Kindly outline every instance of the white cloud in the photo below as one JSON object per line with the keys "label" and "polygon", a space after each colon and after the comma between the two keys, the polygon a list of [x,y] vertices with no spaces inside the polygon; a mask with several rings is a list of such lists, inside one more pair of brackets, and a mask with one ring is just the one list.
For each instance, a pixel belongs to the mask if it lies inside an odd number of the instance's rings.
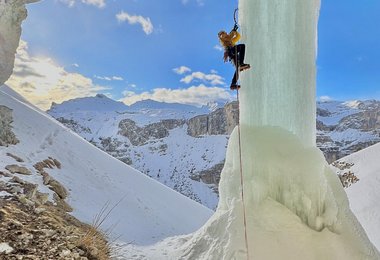
{"label": "white cloud", "polygon": [[71,65],[74,67],[79,68],[79,64],[75,63]]}
{"label": "white cloud", "polygon": [[103,86],[94,84],[91,79],[78,73],[71,73],[66,71],[63,67],[56,64],[51,58],[32,56],[28,53],[28,47],[26,41],[21,41],[17,51],[14,70],[12,75],[6,83],[26,98],[32,103],[44,110],[49,108],[52,102],[60,103],[66,100],[81,97],[91,96],[110,88]]}
{"label": "white cloud", "polygon": [[181,75],[187,72],[191,72],[191,69],[185,66],[181,66],[177,68],[174,68],[173,70],[174,72],[180,75]]}
{"label": "white cloud", "polygon": [[141,100],[150,99],[162,102],[173,103],[179,103],[192,105],[199,106],[206,105],[211,102],[220,101],[231,101],[235,98],[231,94],[231,92],[226,89],[228,88],[212,87],[207,87],[202,84],[198,86],[192,86],[188,88],[184,89],[179,89],[157,88],[149,92],[145,92],[138,94],[132,91],[123,91],[124,98],[120,100],[129,105]]}
{"label": "white cloud", "polygon": [[[198,6],[204,6],[205,5],[204,0],[198,0],[194,1],[196,2]],[[189,2],[189,0],[181,0],[181,1],[183,5],[187,5]]]}
{"label": "white cloud", "polygon": [[326,102],[331,101],[334,99],[329,96],[320,96],[319,99],[321,102]]}
{"label": "white cloud", "polygon": [[131,15],[126,12],[122,11],[116,15],[116,17],[119,22],[123,22],[128,21],[129,24],[139,24],[141,25],[144,32],[148,35],[152,33],[154,28],[149,17],[145,17],[138,15]]}
{"label": "white cloud", "polygon": [[124,79],[122,77],[118,76],[110,76],[112,77],[106,76],[102,76],[94,75],[94,78],[101,80],[112,81],[123,81]]}
{"label": "white cloud", "polygon": [[220,45],[215,45],[214,48],[215,49],[219,51],[224,51],[224,48]]}
{"label": "white cloud", "polygon": [[193,72],[192,74],[188,75],[180,80],[180,82],[183,82],[187,84],[191,83],[192,81],[199,80],[204,82],[208,82],[212,84],[213,85],[225,85],[224,78],[216,74],[206,74],[202,72]]}
{"label": "white cloud", "polygon": [[69,6],[69,7],[73,7],[74,5],[80,1],[81,2],[88,5],[92,5],[95,6],[99,8],[104,8],[106,5],[105,0],[59,0],[63,3]]}
{"label": "white cloud", "polygon": [[101,8],[105,7],[105,0],[81,0],[83,4],[84,3],[89,5],[93,5],[97,7]]}

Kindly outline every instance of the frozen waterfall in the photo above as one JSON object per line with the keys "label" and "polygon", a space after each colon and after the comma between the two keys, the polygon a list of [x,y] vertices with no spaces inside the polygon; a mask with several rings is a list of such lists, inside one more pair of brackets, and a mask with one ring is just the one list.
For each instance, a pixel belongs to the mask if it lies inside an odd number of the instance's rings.
{"label": "frozen waterfall", "polygon": [[319,12],[319,0],[299,1],[294,0],[288,1],[242,1],[239,5],[241,30],[243,38],[242,42],[247,44],[247,61],[252,64],[252,70],[241,75],[242,80],[241,101],[240,105],[241,117],[241,123],[251,126],[278,126],[293,133],[300,138],[303,144],[310,146],[315,146],[316,130],[316,123],[315,119],[316,109],[315,98],[316,76],[316,47],[317,23]]}
{"label": "frozen waterfall", "polygon": [[[216,260],[247,259],[271,259],[335,260],[340,259],[380,259],[377,249],[372,245],[360,224],[350,210],[347,197],[337,176],[332,172],[319,149],[315,147],[316,112],[315,103],[317,31],[317,26],[320,4],[319,0],[241,0],[239,6],[240,24],[244,42],[247,48],[246,62],[251,64],[251,69],[241,74],[240,108],[241,142],[239,142],[239,132],[237,128],[232,133],[228,147],[226,159],[219,188],[220,194],[220,201],[216,212],[202,228],[182,241],[182,245],[175,252],[173,259],[212,259]],[[248,247],[245,241],[240,179],[240,170],[243,174],[247,225]],[[239,144],[242,150],[242,166],[240,162]]]}

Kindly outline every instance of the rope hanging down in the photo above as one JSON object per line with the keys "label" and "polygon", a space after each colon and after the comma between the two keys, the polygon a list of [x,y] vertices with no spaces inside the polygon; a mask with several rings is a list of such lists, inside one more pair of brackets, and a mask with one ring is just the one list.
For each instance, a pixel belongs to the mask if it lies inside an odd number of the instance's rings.
{"label": "rope hanging down", "polygon": [[[241,139],[240,118],[240,109],[239,92],[239,88],[237,88],[237,98],[239,115],[238,128],[239,153],[240,173],[241,194],[243,210],[243,221],[244,225],[245,241],[245,245],[247,252],[247,260],[250,260],[249,249],[248,245],[247,224],[247,220],[245,203],[244,190],[244,182],[243,173],[242,158]],[[236,68],[237,78],[240,82],[239,77],[240,77],[239,72],[239,65],[238,57],[237,48],[235,48],[235,64]],[[234,29],[237,25],[237,21],[236,16],[238,9],[237,7],[234,11],[234,24],[235,22]]]}
{"label": "rope hanging down", "polygon": [[240,118],[240,106],[239,95],[239,91],[237,88],[237,100],[239,109],[239,113],[238,132],[239,150],[240,174],[241,194],[243,210],[244,234],[245,232],[245,244],[247,252],[247,260],[250,260],[249,253],[248,241],[247,228],[246,205],[245,207],[244,186],[243,171],[242,162],[242,158],[241,139]]}

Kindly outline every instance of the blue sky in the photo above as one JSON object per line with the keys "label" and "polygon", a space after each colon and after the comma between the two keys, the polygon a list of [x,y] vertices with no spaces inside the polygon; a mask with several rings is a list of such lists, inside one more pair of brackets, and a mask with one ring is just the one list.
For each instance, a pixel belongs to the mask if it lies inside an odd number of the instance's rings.
{"label": "blue sky", "polygon": [[318,59],[317,92],[317,96],[329,96],[335,99],[345,100],[352,99],[380,99],[380,36],[379,32],[380,22],[380,1],[376,0],[363,0],[359,1],[349,0],[322,0],[322,4],[319,21]]}
{"label": "blue sky", "polygon": [[[233,98],[228,86],[233,72],[232,66],[222,62],[222,52],[218,47],[217,32],[221,29],[229,30],[233,25],[233,10],[238,5],[238,0],[160,0],[45,0],[28,6],[29,16],[23,24],[22,43],[17,56],[14,76],[9,80],[9,84],[22,86],[19,91],[37,105],[44,109],[48,108],[51,102],[61,102],[70,98],[89,96],[99,93],[104,93],[116,100],[122,100],[129,103],[148,98],[170,102],[179,102],[200,105],[213,100],[228,100]],[[342,100],[380,98],[380,49],[380,35],[378,31],[380,20],[377,16],[380,12],[380,0],[345,0],[323,1],[319,20],[317,96]]]}

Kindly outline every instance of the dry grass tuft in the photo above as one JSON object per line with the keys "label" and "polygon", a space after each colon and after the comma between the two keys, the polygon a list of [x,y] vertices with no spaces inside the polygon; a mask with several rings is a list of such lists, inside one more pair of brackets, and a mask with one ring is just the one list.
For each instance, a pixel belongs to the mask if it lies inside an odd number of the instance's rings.
{"label": "dry grass tuft", "polygon": [[110,240],[112,231],[114,226],[111,227],[105,230],[101,230],[102,226],[107,219],[111,213],[117,206],[121,201],[116,204],[110,208],[110,203],[108,202],[101,208],[100,212],[96,215],[92,224],[87,227],[87,231],[84,236],[79,239],[78,247],[82,249],[86,253],[86,257],[91,260],[106,260],[110,259],[111,253],[111,244]]}

